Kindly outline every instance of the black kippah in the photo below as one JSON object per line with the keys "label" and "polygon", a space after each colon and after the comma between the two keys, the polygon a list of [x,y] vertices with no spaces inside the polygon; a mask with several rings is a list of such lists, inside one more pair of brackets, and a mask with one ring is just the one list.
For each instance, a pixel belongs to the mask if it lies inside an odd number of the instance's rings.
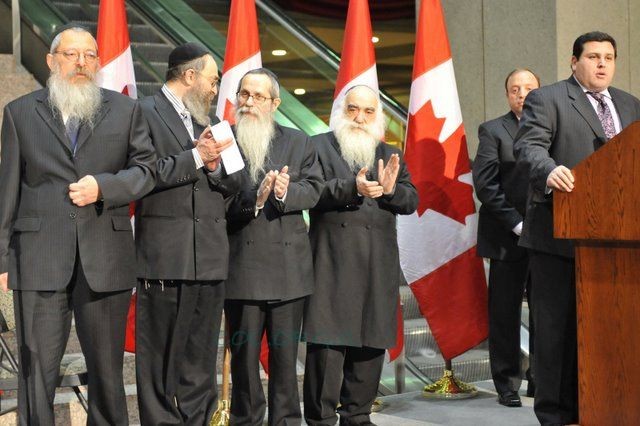
{"label": "black kippah", "polygon": [[201,57],[205,55],[210,53],[205,47],[198,43],[192,42],[187,43],[177,47],[170,53],[168,61],[168,68],[170,69],[193,60]]}
{"label": "black kippah", "polygon": [[93,36],[93,35],[89,29],[85,26],[81,24],[71,22],[63,25],[57,26],[54,31],[52,36],[52,40],[60,34],[65,31],[70,29],[77,28],[83,30],[87,32]]}

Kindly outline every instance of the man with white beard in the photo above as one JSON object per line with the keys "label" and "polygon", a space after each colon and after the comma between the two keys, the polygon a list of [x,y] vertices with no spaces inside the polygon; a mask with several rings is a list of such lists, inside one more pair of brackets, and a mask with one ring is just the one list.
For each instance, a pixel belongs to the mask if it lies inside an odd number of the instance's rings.
{"label": "man with white beard", "polygon": [[271,71],[263,68],[250,71],[241,79],[237,93],[236,138],[249,166],[242,189],[232,201],[229,212],[230,268],[226,286],[225,312],[230,330],[232,389],[231,424],[262,425],[265,412],[265,400],[259,373],[259,360],[262,336],[265,330],[269,346],[269,361],[268,424],[301,424],[296,367],[299,336],[305,299],[313,291],[313,270],[311,249],[302,212],[315,206],[322,189],[322,176],[316,153],[309,138],[300,131],[284,127],[274,122],[273,115],[280,103],[278,80]]}
{"label": "man with white beard", "polygon": [[209,132],[209,110],[217,92],[218,68],[211,54],[199,43],[186,43],[175,48],[169,55],[166,82],[159,92],[140,101],[143,113],[149,124],[152,140],[158,156],[156,185],[152,193],[140,200],[136,210],[136,240],[139,271],[136,322],[136,372],[140,420],[143,425],[208,424],[215,409],[217,400],[216,363],[221,316],[224,304],[224,281],[227,277],[229,249],[225,217],[225,201],[239,189],[241,173],[227,175],[219,154],[231,145],[231,140],[216,141]]}
{"label": "man with white beard", "polygon": [[65,26],[55,36],[46,59],[51,72],[46,88],[21,97],[7,105],[4,112],[0,172],[0,284],[13,290],[19,356],[18,416],[20,425],[54,425],[53,400],[59,377],[59,365],[65,350],[73,315],[79,340],[87,364],[89,397],[88,425],[127,425],[128,421],[122,371],[126,321],[131,289],[136,285],[135,250],[128,205],[153,189],[156,158],[140,108],[135,101],[118,93],[99,89],[94,82],[99,63],[96,41],[85,28]]}
{"label": "man with white beard", "polygon": [[370,424],[371,408],[375,398],[382,369],[385,350],[396,344],[398,289],[401,277],[396,231],[396,214],[412,214],[417,207],[418,197],[399,150],[381,141],[384,135],[384,118],[377,92],[366,86],[355,86],[347,92],[342,104],[332,115],[330,125],[333,131],[313,137],[326,182],[319,201],[310,212],[310,236],[314,258],[314,274],[315,288],[306,305],[304,317],[303,339],[307,342],[304,388],[304,415],[308,425],[334,425],[339,417],[341,426]]}

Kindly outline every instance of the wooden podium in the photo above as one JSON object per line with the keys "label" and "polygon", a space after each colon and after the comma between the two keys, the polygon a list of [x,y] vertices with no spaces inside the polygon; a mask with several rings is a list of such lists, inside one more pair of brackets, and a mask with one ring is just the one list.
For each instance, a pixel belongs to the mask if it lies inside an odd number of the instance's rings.
{"label": "wooden podium", "polygon": [[573,169],[575,188],[571,193],[554,192],[554,237],[575,239],[578,345],[580,426],[640,425],[640,121],[636,121]]}

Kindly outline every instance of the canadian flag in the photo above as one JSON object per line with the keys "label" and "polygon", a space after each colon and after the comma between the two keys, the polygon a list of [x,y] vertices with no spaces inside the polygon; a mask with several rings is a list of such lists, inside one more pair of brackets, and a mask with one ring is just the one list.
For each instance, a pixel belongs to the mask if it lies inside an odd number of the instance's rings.
{"label": "canadian flag", "polygon": [[368,0],[350,0],[348,8],[340,65],[337,77],[332,110],[332,116],[348,90],[357,85],[364,85],[378,91],[378,81],[374,48],[372,40],[372,31]]}
{"label": "canadian flag", "polygon": [[237,88],[241,78],[248,71],[262,67],[256,9],[254,0],[232,0],[231,5],[224,62],[216,112],[216,116],[221,120],[226,120],[231,124],[235,124],[235,104]]}
{"label": "canadian flag", "polygon": [[[131,51],[124,0],[100,0],[97,33],[98,50],[101,64],[101,68],[96,77],[98,85],[103,88],[117,91],[137,100],[137,94],[132,56]],[[125,350],[135,353],[135,313],[136,295],[134,290],[131,300],[127,320],[127,325],[125,341]],[[135,203],[130,203],[130,215],[133,223],[134,207]]]}
{"label": "canadian flag", "polygon": [[482,259],[476,256],[477,215],[472,195],[472,182],[465,135],[445,22],[440,0],[422,0],[419,14],[405,151],[405,160],[419,194],[419,207],[415,214],[398,218],[398,236],[402,269],[445,359],[450,360],[478,344],[488,336],[487,290]]}

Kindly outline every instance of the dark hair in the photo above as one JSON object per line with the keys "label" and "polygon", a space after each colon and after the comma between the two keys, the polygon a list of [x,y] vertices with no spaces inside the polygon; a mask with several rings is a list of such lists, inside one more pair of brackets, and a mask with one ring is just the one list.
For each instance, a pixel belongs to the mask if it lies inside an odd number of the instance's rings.
{"label": "dark hair", "polygon": [[166,81],[171,81],[180,79],[187,70],[192,69],[196,72],[201,72],[205,68],[206,64],[206,58],[207,54],[190,61],[176,66],[171,68],[168,68],[165,77]]}
{"label": "dark hair", "polygon": [[538,84],[539,88],[541,86],[541,82],[539,76],[531,70],[527,68],[517,68],[513,70],[506,76],[505,83],[504,82],[505,88],[505,90],[508,91],[508,82],[511,77],[512,76],[520,72],[528,72],[532,74],[536,80]]}
{"label": "dark hair", "polygon": [[598,31],[593,31],[580,35],[574,42],[573,47],[573,51],[572,55],[577,59],[579,59],[584,49],[584,44],[588,42],[610,42],[614,49],[614,57],[618,58],[617,57],[617,48],[615,39],[613,37],[606,33]]}
{"label": "dark hair", "polygon": [[264,67],[251,70],[245,73],[240,80],[238,84],[237,92],[240,92],[244,78],[249,75],[266,75],[269,79],[271,83],[270,96],[273,98],[279,98],[280,91],[280,87],[279,83],[278,78],[272,71]]}

